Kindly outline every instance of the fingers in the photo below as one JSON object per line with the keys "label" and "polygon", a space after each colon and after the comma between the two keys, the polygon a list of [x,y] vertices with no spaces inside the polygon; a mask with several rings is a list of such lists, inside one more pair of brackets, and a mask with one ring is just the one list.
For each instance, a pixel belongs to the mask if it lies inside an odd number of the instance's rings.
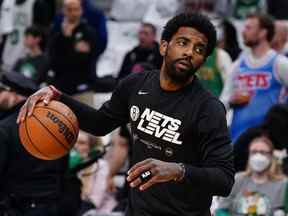
{"label": "fingers", "polygon": [[43,100],[44,104],[44,105],[48,105],[49,104],[51,100],[51,96],[50,95],[46,95],[48,96],[45,96]]}
{"label": "fingers", "polygon": [[45,87],[41,89],[28,98],[26,102],[22,107],[19,113],[17,118],[17,122],[18,124],[24,121],[27,116],[31,116],[36,105],[36,104],[42,100],[45,100],[42,102],[47,105],[53,98],[53,92],[49,87]]}
{"label": "fingers", "polygon": [[156,174],[155,176],[154,176],[148,181],[139,187],[140,190],[143,191],[147,189],[153,185],[157,183],[158,178]]}
{"label": "fingers", "polygon": [[21,123],[22,122],[26,120],[24,119],[28,116],[31,116],[32,114],[37,101],[38,101],[36,96],[30,96],[25,103],[20,110],[20,111],[17,118],[17,123]]}
{"label": "fingers", "polygon": [[[148,170],[151,172],[151,176],[147,181],[143,180],[143,177],[141,180],[141,177],[136,178],[135,180],[130,183],[130,185],[132,188],[139,187],[139,188],[141,191],[145,190],[150,187],[156,183],[157,183],[158,179],[158,177],[155,169],[150,169],[152,170]],[[142,172],[141,176],[143,174]]]}
{"label": "fingers", "polygon": [[148,163],[152,162],[152,159],[146,159],[146,160],[136,163],[135,165],[128,170],[127,174],[130,175],[130,173],[134,172],[135,170],[142,166],[147,164]]}
{"label": "fingers", "polygon": [[27,103],[27,110],[28,116],[31,116],[36,105],[37,102],[38,104],[39,100],[40,102],[41,96],[35,95],[36,96],[32,96],[28,98]]}
{"label": "fingers", "polygon": [[25,120],[27,112],[27,100],[25,103],[21,108],[17,118],[17,124],[19,124]]}
{"label": "fingers", "polygon": [[127,176],[127,181],[129,182],[135,179],[136,178],[142,173],[148,170],[151,170],[154,166],[154,164],[149,162],[150,161],[146,161],[145,163],[140,162],[141,164],[142,165],[136,164],[135,163],[136,168],[132,167],[133,168],[131,172],[131,168],[129,171],[128,178]]}

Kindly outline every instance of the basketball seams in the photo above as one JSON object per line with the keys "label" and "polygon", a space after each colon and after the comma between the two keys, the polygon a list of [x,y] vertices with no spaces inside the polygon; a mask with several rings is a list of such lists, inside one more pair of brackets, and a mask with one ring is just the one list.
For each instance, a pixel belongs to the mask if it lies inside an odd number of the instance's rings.
{"label": "basketball seams", "polygon": [[36,116],[32,114],[33,117],[44,127],[51,136],[55,138],[55,139],[60,145],[61,146],[65,148],[65,149],[69,151],[71,149],[68,147],[57,138],[49,129],[49,128],[46,127],[43,123],[44,122],[40,122],[42,121],[36,117]]}
{"label": "basketball seams", "polygon": [[27,122],[29,121],[25,121],[24,124],[25,132],[26,130],[27,137],[34,148],[42,155],[47,158],[48,158],[50,157],[41,151],[40,150],[37,146],[38,145],[35,145],[30,136],[29,131],[27,126]]}
{"label": "basketball seams", "polygon": [[[77,130],[78,129],[74,128],[74,125],[72,121],[68,118],[66,118],[68,117],[64,115],[58,111],[50,107],[45,107],[45,109],[51,110],[57,113],[58,114],[59,114],[64,117],[65,117],[65,118],[71,125],[73,129],[74,134],[77,134]],[[43,108],[43,106],[37,106],[36,105],[35,110],[38,108]],[[78,126],[78,121],[77,124]]]}

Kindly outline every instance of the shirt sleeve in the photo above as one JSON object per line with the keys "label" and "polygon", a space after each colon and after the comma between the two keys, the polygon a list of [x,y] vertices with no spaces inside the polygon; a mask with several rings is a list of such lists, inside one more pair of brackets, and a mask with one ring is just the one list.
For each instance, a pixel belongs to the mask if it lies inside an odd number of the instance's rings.
{"label": "shirt sleeve", "polygon": [[275,75],[279,82],[283,84],[284,86],[288,87],[288,58],[284,56],[280,55],[277,60],[276,62],[275,69]]}
{"label": "shirt sleeve", "polygon": [[203,104],[200,110],[199,118],[197,123],[198,125],[199,149],[201,156],[201,167],[197,167],[190,165],[186,165],[186,172],[185,179],[195,187],[202,187],[204,193],[212,195],[224,196],[228,196],[234,183],[234,177],[235,171],[234,171],[232,147],[226,122],[224,105],[216,99],[208,99],[208,101]]}
{"label": "shirt sleeve", "polygon": [[238,193],[239,195],[240,190],[239,185],[240,187],[243,177],[243,173],[237,173],[235,176],[235,183],[233,187],[231,192],[228,197],[224,198],[225,197],[220,198],[218,208],[220,209],[224,209],[229,210],[230,214],[233,210],[233,203],[237,195]]}
{"label": "shirt sleeve", "polygon": [[224,105],[225,105],[226,109],[230,108],[229,107],[229,103],[231,95],[233,91],[233,77],[236,72],[236,71],[239,67],[239,60],[235,61],[230,68],[230,70],[227,74],[227,77],[225,82],[224,85],[223,91],[221,93],[220,98],[219,98]]}
{"label": "shirt sleeve", "polygon": [[217,54],[218,52],[217,59],[217,64],[219,71],[220,69],[222,79],[225,84],[226,79],[229,75],[230,69],[232,64],[232,60],[228,53],[224,50],[219,48],[218,50],[217,48]]}
{"label": "shirt sleeve", "polygon": [[61,97],[61,101],[71,108],[76,115],[78,119],[79,123],[81,129],[89,133],[93,134],[97,136],[101,136],[105,135],[113,130],[118,127],[125,124],[129,121],[129,111],[128,105],[131,93],[133,92],[133,87],[136,87],[136,83],[139,77],[136,73],[122,80],[116,88],[113,93],[110,100],[103,104],[103,106],[98,110],[91,107],[75,100],[65,94]]}

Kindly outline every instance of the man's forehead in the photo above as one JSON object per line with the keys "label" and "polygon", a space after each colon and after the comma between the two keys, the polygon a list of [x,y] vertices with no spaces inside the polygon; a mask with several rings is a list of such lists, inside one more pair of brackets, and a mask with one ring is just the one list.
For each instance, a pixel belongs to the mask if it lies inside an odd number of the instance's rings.
{"label": "man's forehead", "polygon": [[206,36],[195,28],[191,27],[180,27],[176,33],[175,33],[174,37],[177,38],[184,37],[195,40],[195,39],[200,41],[204,43],[208,43],[208,40]]}
{"label": "man's forehead", "polygon": [[80,6],[81,4],[80,0],[64,0],[64,6]]}
{"label": "man's forehead", "polygon": [[254,17],[249,17],[251,18],[247,18],[245,22],[246,24],[247,26],[247,24],[254,25],[259,25],[259,21],[258,18]]}

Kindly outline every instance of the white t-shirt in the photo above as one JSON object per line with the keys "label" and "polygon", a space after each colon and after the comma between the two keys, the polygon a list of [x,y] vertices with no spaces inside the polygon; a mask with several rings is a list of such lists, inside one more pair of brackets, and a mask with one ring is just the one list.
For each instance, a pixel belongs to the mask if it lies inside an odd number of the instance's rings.
{"label": "white t-shirt", "polygon": [[24,35],[26,28],[32,25],[33,19],[33,10],[34,4],[36,0],[27,0],[23,3],[18,5],[16,4],[14,5],[13,14],[13,31],[9,34],[5,43],[2,57],[3,59],[3,69],[8,71],[12,69],[17,60],[25,55],[24,40]]}

